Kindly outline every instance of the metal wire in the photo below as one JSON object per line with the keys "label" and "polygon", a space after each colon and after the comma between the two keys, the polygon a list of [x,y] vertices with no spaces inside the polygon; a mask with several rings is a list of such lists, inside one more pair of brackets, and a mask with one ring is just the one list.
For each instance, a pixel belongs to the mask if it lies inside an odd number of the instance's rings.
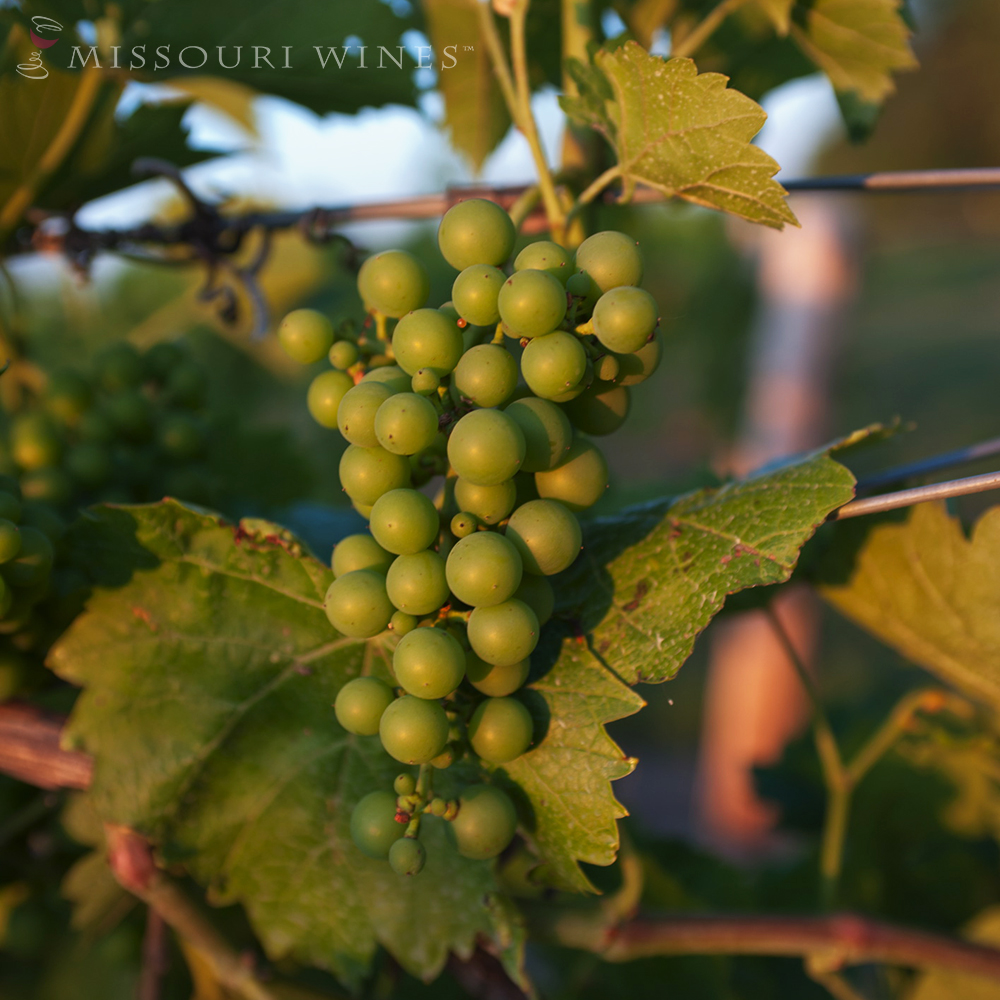
{"label": "metal wire", "polygon": [[993,472],[982,475],[938,483],[851,501],[834,512],[829,519],[836,520],[897,509],[929,501],[978,493],[1000,488],[1000,472]]}

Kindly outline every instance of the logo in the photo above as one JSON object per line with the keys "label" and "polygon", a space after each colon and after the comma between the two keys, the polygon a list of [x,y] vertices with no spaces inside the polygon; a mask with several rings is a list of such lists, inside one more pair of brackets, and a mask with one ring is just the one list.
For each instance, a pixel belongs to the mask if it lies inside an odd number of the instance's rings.
{"label": "logo", "polygon": [[32,18],[32,25],[28,32],[32,43],[36,48],[27,62],[16,65],[17,72],[26,78],[39,80],[46,79],[49,73],[42,61],[41,51],[49,48],[56,44],[58,37],[47,38],[43,36],[47,33],[52,33],[56,35],[63,30],[63,26],[58,22],[45,16],[37,15]]}

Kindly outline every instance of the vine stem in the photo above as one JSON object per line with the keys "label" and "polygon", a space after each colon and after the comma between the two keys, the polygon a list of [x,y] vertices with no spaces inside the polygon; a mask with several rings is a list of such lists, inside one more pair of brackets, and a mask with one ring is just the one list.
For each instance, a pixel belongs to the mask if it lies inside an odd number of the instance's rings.
{"label": "vine stem", "polygon": [[621,168],[618,163],[604,170],[578,197],[574,208],[574,212],[579,208],[589,203],[614,180],[621,176]]}
{"label": "vine stem", "polygon": [[722,0],[693,30],[672,46],[671,57],[689,57],[700,48],[730,14],[747,2],[747,0]]}

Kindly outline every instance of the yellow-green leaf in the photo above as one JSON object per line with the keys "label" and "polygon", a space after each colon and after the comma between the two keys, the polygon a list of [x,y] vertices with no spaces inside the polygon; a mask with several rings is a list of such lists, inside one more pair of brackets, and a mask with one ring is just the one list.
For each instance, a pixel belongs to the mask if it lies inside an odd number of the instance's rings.
{"label": "yellow-green leaf", "polygon": [[[1000,1000],[1000,985],[994,980],[950,970],[932,969],[920,975],[913,990],[908,996],[909,1000]],[[964,936],[975,942],[996,947],[1000,944],[1000,907],[993,906],[979,912],[966,928]]]}
{"label": "yellow-green leaf", "polygon": [[757,6],[769,19],[773,24],[777,32],[781,35],[785,35],[789,32],[791,12],[796,0],[756,0]]}
{"label": "yellow-green leaf", "polygon": [[171,88],[222,111],[248,131],[252,136],[257,137],[256,120],[253,103],[258,94],[254,89],[244,84],[216,76],[205,75],[180,77],[164,81]]}

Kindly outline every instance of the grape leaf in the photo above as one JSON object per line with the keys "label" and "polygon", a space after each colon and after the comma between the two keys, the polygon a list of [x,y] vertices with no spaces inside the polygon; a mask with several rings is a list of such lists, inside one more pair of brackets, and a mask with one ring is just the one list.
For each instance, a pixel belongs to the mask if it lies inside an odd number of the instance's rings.
{"label": "grape leaf", "polygon": [[788,34],[792,9],[796,0],[756,0],[757,6],[769,19],[773,24],[777,32],[782,36]]}
{"label": "grape leaf", "polygon": [[831,452],[857,440],[856,436],[778,467],[772,467],[717,489],[704,489],[673,500],[660,500],[626,510],[619,515],[595,520],[585,534],[583,555],[556,588],[565,609],[578,617],[581,629],[590,634],[591,650],[627,683],[660,682],[672,678],[690,654],[695,640],[730,595],[746,588],[781,583],[790,577],[801,548],[827,516],[853,496],[855,479],[848,469],[831,457]]}
{"label": "grape leaf", "polygon": [[146,507],[93,509],[73,529],[76,556],[101,583],[84,612],[51,650],[50,665],[65,678],[85,687],[69,721],[68,738],[96,756],[95,776],[89,799],[102,819],[135,827],[154,839],[166,860],[182,861],[218,903],[242,902],[271,957],[290,956],[331,970],[356,985],[379,942],[409,971],[428,978],[440,972],[450,950],[467,956],[480,936],[508,955],[522,932],[507,910],[488,901],[497,893],[490,865],[459,858],[442,821],[429,816],[425,830],[429,861],[423,875],[402,880],[382,862],[363,857],[349,840],[349,815],[355,801],[374,788],[389,787],[400,767],[382,751],[377,737],[350,737],[337,726],[331,706],[339,686],[367,666],[385,672],[380,645],[341,638],[331,629],[320,604],[332,574],[279,528],[257,522],[237,532],[217,516],[168,501]]}
{"label": "grape leaf", "polygon": [[[919,974],[911,992],[907,994],[909,1000],[953,1000],[960,997],[964,1000],[1000,1000],[1000,985],[995,981],[971,974],[964,974],[957,971],[933,968]],[[995,947],[1000,946],[1000,907],[992,906],[978,913],[964,929],[963,936],[974,942]]]}
{"label": "grape leaf", "polygon": [[989,509],[977,522],[968,538],[959,520],[949,516],[943,504],[924,503],[914,508],[905,523],[884,523],[872,529],[861,547],[849,580],[844,584],[827,583],[820,591],[834,607],[915,662],[973,696],[1000,705],[1000,506]]}
{"label": "grape leaf", "polygon": [[828,76],[838,92],[854,92],[863,103],[880,103],[895,90],[891,72],[912,69],[918,65],[909,43],[910,30],[902,16],[902,0],[815,0],[797,12],[790,29],[792,36],[802,49]]}
{"label": "grape leaf", "polygon": [[600,132],[615,149],[626,199],[640,183],[656,189],[668,197],[674,196],[778,229],[786,223],[798,224],[785,199],[785,190],[773,178],[779,164],[750,141],[763,125],[767,115],[753,100],[727,86],[727,77],[714,73],[699,74],[693,60],[682,58],[664,60],[651,55],[631,40],[613,51],[598,51],[590,68],[574,61],[569,64],[579,89],[579,97],[559,99],[569,117]]}

